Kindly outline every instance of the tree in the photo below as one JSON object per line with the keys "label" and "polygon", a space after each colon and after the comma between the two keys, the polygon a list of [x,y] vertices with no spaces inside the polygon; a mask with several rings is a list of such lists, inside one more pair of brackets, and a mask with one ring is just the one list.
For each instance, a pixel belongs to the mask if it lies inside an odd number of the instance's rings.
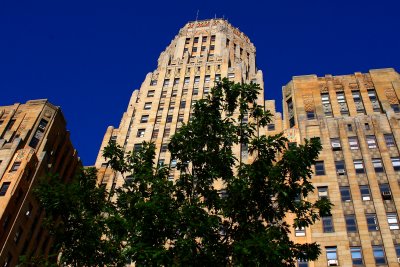
{"label": "tree", "polygon": [[[193,266],[295,266],[296,259],[316,260],[320,253],[319,244],[297,244],[289,239],[290,226],[286,219],[287,214],[295,214],[294,228],[311,226],[322,216],[330,214],[331,203],[325,198],[312,203],[306,198],[314,189],[311,183],[312,167],[322,147],[317,139],[305,140],[303,145],[287,148],[287,139],[281,134],[267,137],[259,132],[270,122],[271,114],[256,103],[260,87],[256,84],[237,84],[224,79],[213,88],[209,97],[195,102],[192,120],[186,124],[172,137],[168,147],[172,158],[177,161],[176,169],[180,177],[174,182],[168,180],[168,175],[172,168],[165,166],[154,166],[155,148],[154,144],[144,142],[141,149],[125,154],[122,147],[112,142],[104,149],[104,156],[111,168],[123,175],[126,184],[106,196],[104,190],[93,185],[94,176],[91,172],[90,186],[77,189],[69,194],[39,194],[39,198],[47,210],[52,207],[51,199],[67,196],[59,209],[62,217],[61,237],[68,240],[62,243],[63,262],[73,262],[75,253],[84,259],[80,266],[107,264],[122,265],[125,259],[130,259],[138,266]],[[233,151],[239,147],[246,149],[252,158],[248,163]],[[75,230],[91,230],[91,234],[79,232],[75,235],[66,237],[66,228]],[[82,239],[91,243],[85,251],[79,251]],[[66,208],[70,197],[79,208]],[[86,204],[78,205],[82,197],[93,199]],[[68,185],[60,191],[70,192]],[[47,187],[45,192],[53,190]]]}

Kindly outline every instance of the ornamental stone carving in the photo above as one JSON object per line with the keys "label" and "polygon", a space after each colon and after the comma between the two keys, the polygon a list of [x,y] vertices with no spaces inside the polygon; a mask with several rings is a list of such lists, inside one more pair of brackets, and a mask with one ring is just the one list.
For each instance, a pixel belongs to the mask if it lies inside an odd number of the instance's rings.
{"label": "ornamental stone carving", "polygon": [[312,95],[303,95],[304,108],[306,112],[311,112],[315,110],[314,102],[313,99]]}
{"label": "ornamental stone carving", "polygon": [[392,104],[398,104],[399,102],[396,94],[393,88],[386,88],[385,91],[385,93],[389,103]]}

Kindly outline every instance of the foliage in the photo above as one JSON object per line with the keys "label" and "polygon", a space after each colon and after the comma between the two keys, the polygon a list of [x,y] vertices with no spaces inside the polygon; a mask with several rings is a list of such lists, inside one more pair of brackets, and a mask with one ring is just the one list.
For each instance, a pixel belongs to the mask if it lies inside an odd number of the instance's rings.
{"label": "foliage", "polygon": [[[311,168],[318,156],[321,146],[318,139],[305,140],[304,144],[287,148],[287,141],[282,134],[267,136],[262,134],[263,129],[270,121],[271,114],[256,102],[260,87],[255,84],[236,84],[225,79],[213,88],[210,96],[195,103],[191,121],[182,127],[171,139],[169,146],[171,157],[177,161],[176,169],[180,177],[174,182],[168,180],[169,172],[175,168],[154,165],[155,144],[143,142],[141,149],[127,153],[118,145],[112,142],[103,151],[110,167],[124,177],[125,183],[107,196],[103,188],[95,186],[95,170],[89,169],[75,182],[70,185],[54,184],[41,184],[38,195],[48,214],[50,220],[61,216],[61,224],[51,224],[62,252],[62,261],[78,266],[123,265],[126,258],[139,266],[295,266],[296,259],[315,260],[320,255],[319,244],[296,244],[288,238],[291,227],[285,219],[288,213],[296,215],[292,227],[306,227],[315,223],[321,216],[330,214],[331,203],[324,198],[313,203],[307,201],[307,197],[314,189],[310,181],[312,173]],[[248,150],[249,155],[233,153],[241,147]]]}

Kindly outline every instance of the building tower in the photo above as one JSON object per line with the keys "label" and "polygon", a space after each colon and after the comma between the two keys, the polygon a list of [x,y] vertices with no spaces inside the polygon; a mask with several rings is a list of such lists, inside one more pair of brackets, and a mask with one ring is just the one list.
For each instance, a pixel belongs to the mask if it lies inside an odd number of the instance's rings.
{"label": "building tower", "polygon": [[399,153],[400,137],[400,109],[399,105],[400,87],[400,75],[392,69],[378,69],[364,74],[358,72],[352,75],[319,77],[312,75],[294,77],[283,89],[283,102],[285,131],[290,140],[298,143],[305,138],[319,137],[323,147],[318,161],[315,166],[315,173],[312,181],[317,190],[309,199],[329,198],[334,205],[332,209],[332,216],[324,218],[309,229],[294,229],[293,237],[298,242],[316,242],[321,244],[322,254],[316,263],[299,263],[300,266],[398,266],[400,261],[400,236],[398,211],[400,210],[400,157]]}
{"label": "building tower", "polygon": [[71,143],[64,118],[59,107],[55,107],[46,100],[33,100],[23,104],[16,104],[9,106],[0,106],[0,266],[16,266],[21,255],[34,256],[42,255],[46,256],[51,250],[52,241],[47,231],[43,227],[42,223],[44,216],[44,211],[38,204],[32,190],[39,179],[44,177],[49,173],[57,173],[62,180],[69,180],[75,173],[77,169],[81,164],[76,152]]}
{"label": "building tower", "polygon": [[[215,82],[224,77],[236,82],[254,82],[259,84],[263,90],[262,72],[257,70],[255,62],[255,48],[247,36],[222,18],[201,21],[189,22],[181,29],[179,33],[161,54],[158,60],[158,65],[155,71],[147,75],[139,90],[134,91],[130,100],[127,110],[124,114],[118,128],[109,127],[104,137],[95,165],[99,170],[99,181],[109,189],[116,186],[121,186],[124,182],[123,178],[109,169],[102,155],[103,148],[112,140],[124,147],[125,151],[131,151],[145,141],[153,141],[156,145],[156,159],[159,164],[170,164],[173,169],[175,163],[171,158],[166,148],[170,138],[184,122],[189,121],[192,104],[207,95]],[[264,97],[262,89],[259,99],[259,104],[264,106]],[[272,107],[275,102],[269,101],[267,106]],[[174,179],[175,174],[171,172],[170,179]],[[272,123],[271,131],[276,131]],[[240,148],[236,148],[239,154]],[[280,114],[275,115],[280,118]]]}

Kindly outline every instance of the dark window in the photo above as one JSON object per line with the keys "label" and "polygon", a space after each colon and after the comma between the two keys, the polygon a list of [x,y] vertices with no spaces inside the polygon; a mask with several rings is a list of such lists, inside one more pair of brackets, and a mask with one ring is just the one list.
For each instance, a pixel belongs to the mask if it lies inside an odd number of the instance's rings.
{"label": "dark window", "polygon": [[307,111],[307,119],[312,120],[310,119],[315,119],[315,112],[313,111]]}
{"label": "dark window", "polygon": [[142,144],[140,143],[138,144],[134,144],[134,151],[139,152],[142,148]]}
{"label": "dark window", "polygon": [[0,190],[0,196],[4,196],[6,193],[10,185],[10,182],[4,182],[1,187]]}
{"label": "dark window", "polygon": [[363,265],[363,260],[361,247],[350,247],[351,256],[353,265]]}
{"label": "dark window", "polygon": [[379,185],[379,189],[381,192],[382,197],[384,200],[388,200],[392,199],[392,191],[390,191],[390,187],[389,184],[381,184]]}
{"label": "dark window", "polygon": [[206,46],[201,46],[201,51],[205,51],[206,50]]}
{"label": "dark window", "polygon": [[353,137],[348,137],[349,145],[351,150],[357,150],[359,149],[358,138],[355,136],[351,136]]}
{"label": "dark window", "polygon": [[275,124],[268,124],[267,127],[268,131],[274,131],[275,129]]}
{"label": "dark window", "polygon": [[198,88],[194,88],[193,91],[193,95],[198,95],[199,91],[199,89]]}
{"label": "dark window", "polygon": [[195,37],[194,39],[194,43],[198,43],[199,41],[199,37]]}
{"label": "dark window", "polygon": [[145,133],[145,129],[138,129],[137,133],[137,137],[144,137]]}
{"label": "dark window", "polygon": [[333,151],[337,151],[341,150],[341,143],[339,138],[331,138],[331,146]]}
{"label": "dark window", "polygon": [[345,217],[347,232],[357,232],[357,225],[355,215],[346,215]]}
{"label": "dark window", "polygon": [[391,104],[391,107],[395,113],[399,113],[400,111],[400,109],[399,104]]}
{"label": "dark window", "polygon": [[154,131],[152,133],[152,137],[153,139],[158,137],[159,129],[154,129]]}
{"label": "dark window", "polygon": [[157,80],[151,80],[150,85],[153,86],[157,85]]}
{"label": "dark window", "polygon": [[215,35],[212,35],[211,37],[211,41],[215,41],[215,37],[216,39]]}
{"label": "dark window", "polygon": [[202,42],[206,42],[207,40],[207,36],[203,36],[202,38]]}
{"label": "dark window", "polygon": [[173,115],[168,115],[166,119],[167,124],[168,123],[172,122],[173,118]]}
{"label": "dark window", "polygon": [[165,79],[163,85],[164,86],[168,86],[169,84],[169,79]]}
{"label": "dark window", "polygon": [[383,164],[381,159],[372,159],[372,163],[375,171],[376,173],[380,173],[384,172]]}
{"label": "dark window", "polygon": [[377,219],[376,214],[366,214],[366,217],[368,229],[370,231],[377,231],[379,230],[378,223]]}
{"label": "dark window", "polygon": [[151,109],[152,102],[146,102],[144,106],[144,110],[147,110]]}
{"label": "dark window", "polygon": [[193,47],[192,50],[192,52],[197,52],[197,47]]}
{"label": "dark window", "polygon": [[386,259],[384,250],[382,246],[372,246],[373,250],[373,254],[375,259],[376,264],[386,264]]}
{"label": "dark window", "polygon": [[334,232],[333,221],[331,216],[324,216],[323,218],[322,216],[323,232],[328,233]]}
{"label": "dark window", "polygon": [[347,186],[343,187],[340,187],[341,199],[344,202],[351,201],[351,195],[350,188]]}
{"label": "dark window", "polygon": [[360,191],[362,200],[365,201],[371,200],[370,191],[369,187],[367,186],[369,185],[360,185]]}
{"label": "dark window", "polygon": [[315,175],[325,175],[324,162],[322,161],[317,161],[315,164]]}
{"label": "dark window", "polygon": [[344,175],[346,174],[346,170],[345,163],[344,161],[335,161],[335,165],[337,174],[340,175]]}
{"label": "dark window", "polygon": [[14,162],[11,169],[10,168],[10,172],[13,172],[18,170],[21,164],[21,162],[16,162],[18,161]]}
{"label": "dark window", "polygon": [[374,135],[367,135],[366,138],[367,143],[368,147],[368,148],[373,149],[377,148],[377,144],[376,139]]}
{"label": "dark window", "polygon": [[214,45],[210,45],[210,51],[214,50],[215,46]]}
{"label": "dark window", "polygon": [[168,144],[164,143],[163,145],[162,143],[161,150],[160,152],[164,153],[167,152],[168,146]]}
{"label": "dark window", "polygon": [[349,131],[353,131],[353,129],[352,124],[347,124],[347,130]]}
{"label": "dark window", "polygon": [[189,44],[190,42],[190,38],[186,38],[185,43],[185,44]]}
{"label": "dark window", "polygon": [[370,130],[371,129],[369,123],[365,123],[364,126],[365,126],[365,130]]}
{"label": "dark window", "polygon": [[395,245],[396,256],[399,258],[400,256],[400,245],[398,244]]}
{"label": "dark window", "polygon": [[400,171],[400,158],[398,157],[393,157],[391,158],[393,169],[396,171]]}
{"label": "dark window", "polygon": [[387,147],[393,147],[397,144],[395,144],[394,136],[391,134],[384,134],[384,136],[385,142]]}
{"label": "dark window", "polygon": [[298,267],[308,267],[309,266],[307,261],[299,260],[298,261]]}
{"label": "dark window", "polygon": [[363,161],[361,160],[354,160],[354,166],[356,174],[360,174],[365,173]]}
{"label": "dark window", "polygon": [[186,101],[181,101],[180,104],[180,108],[185,108],[186,104]]}

